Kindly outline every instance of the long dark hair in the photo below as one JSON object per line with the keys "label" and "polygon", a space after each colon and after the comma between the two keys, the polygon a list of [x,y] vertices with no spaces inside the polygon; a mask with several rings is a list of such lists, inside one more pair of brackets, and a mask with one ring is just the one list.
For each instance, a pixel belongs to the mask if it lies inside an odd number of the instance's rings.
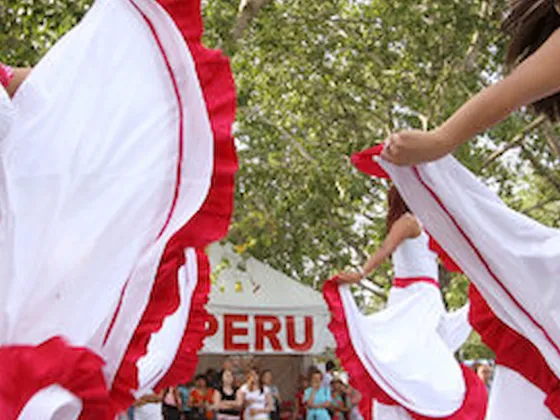
{"label": "long dark hair", "polygon": [[386,232],[388,233],[396,221],[405,214],[410,211],[407,205],[401,196],[396,188],[393,185],[388,192],[388,212],[386,220]]}
{"label": "long dark hair", "polygon": [[[257,377],[259,383],[259,387],[257,388],[260,392],[261,394],[264,393],[264,386],[262,382],[262,375],[257,368],[253,367],[249,369],[248,373],[249,375],[253,372],[254,372],[256,377]],[[253,382],[252,386],[256,385]],[[248,389],[251,391],[254,389]]]}
{"label": "long dark hair", "polygon": [[[556,0],[509,0],[510,7],[506,18],[503,23],[502,28],[511,38],[506,57],[506,65],[510,71],[531,55],[547,40],[556,29],[560,28],[560,15],[556,8],[560,2]],[[560,121],[560,92],[533,103],[532,108],[539,114],[544,114],[553,121]]]}

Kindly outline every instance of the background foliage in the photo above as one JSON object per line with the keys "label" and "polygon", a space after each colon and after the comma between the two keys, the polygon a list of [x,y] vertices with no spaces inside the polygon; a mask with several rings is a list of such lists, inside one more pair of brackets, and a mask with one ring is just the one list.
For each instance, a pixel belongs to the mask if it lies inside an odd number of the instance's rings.
{"label": "background foliage", "polygon": [[[343,268],[359,263],[380,244],[384,234],[386,184],[358,174],[349,163],[349,154],[383,140],[392,131],[405,128],[431,128],[442,122],[466,99],[501,75],[504,40],[499,29],[507,0],[438,1],[430,0],[241,0],[203,0],[207,28],[206,44],[224,49],[231,57],[238,88],[239,107],[236,133],[241,165],[238,177],[235,218],[229,238],[241,253],[247,252],[303,282],[315,285]],[[487,181],[512,207],[551,226],[560,227],[559,131],[542,119],[522,111],[456,153],[457,157],[478,175]],[[33,65],[55,41],[81,18],[90,0],[6,0],[0,6],[0,17],[5,29],[0,35],[0,60],[17,65]],[[466,301],[467,280],[445,274],[444,298],[449,307],[457,307]],[[391,268],[387,263],[371,279],[388,291]],[[464,349],[469,358],[488,354],[475,336]],[[383,294],[365,303],[373,308],[384,298]]]}

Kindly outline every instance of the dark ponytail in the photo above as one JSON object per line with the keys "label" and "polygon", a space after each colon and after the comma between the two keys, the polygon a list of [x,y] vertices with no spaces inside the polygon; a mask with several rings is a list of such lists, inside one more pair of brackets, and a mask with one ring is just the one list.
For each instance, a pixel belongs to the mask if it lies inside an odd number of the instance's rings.
{"label": "dark ponytail", "polygon": [[[560,0],[509,0],[510,8],[502,26],[503,30],[511,37],[505,60],[508,69],[512,70],[541,47],[556,29],[560,28]],[[545,115],[553,121],[560,121],[560,92],[533,103],[532,107],[536,113]]]}
{"label": "dark ponytail", "polygon": [[410,211],[408,207],[396,188],[393,185],[388,192],[388,211],[386,221],[386,233],[388,234],[392,227],[394,223],[402,217],[402,216]]}

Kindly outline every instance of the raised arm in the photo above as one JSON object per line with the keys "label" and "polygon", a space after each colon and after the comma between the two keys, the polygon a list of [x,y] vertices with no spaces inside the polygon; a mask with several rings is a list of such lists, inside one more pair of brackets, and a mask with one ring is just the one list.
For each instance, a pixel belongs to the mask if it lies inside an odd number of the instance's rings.
{"label": "raised arm", "polygon": [[405,239],[412,238],[419,236],[421,232],[421,227],[416,217],[409,213],[402,216],[394,223],[389,232],[381,247],[373,254],[369,258],[361,268],[361,272],[346,272],[339,274],[339,282],[344,283],[356,283],[379,267],[385,259],[389,257]]}
{"label": "raised arm", "polygon": [[560,91],[560,29],[557,29],[537,51],[526,59],[501,81],[484,89],[468,101],[442,125],[433,131],[425,132],[414,130],[393,134],[389,139],[382,157],[396,164],[413,164],[434,160],[454,151],[456,147],[501,121],[514,111]]}

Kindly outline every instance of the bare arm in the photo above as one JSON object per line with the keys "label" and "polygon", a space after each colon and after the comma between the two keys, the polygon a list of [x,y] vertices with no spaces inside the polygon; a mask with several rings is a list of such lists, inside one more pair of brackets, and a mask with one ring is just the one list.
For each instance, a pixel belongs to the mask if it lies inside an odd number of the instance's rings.
{"label": "bare arm", "polygon": [[295,402],[295,407],[292,414],[292,419],[295,420],[299,418],[300,410],[300,403],[301,405],[300,399],[296,397]]}
{"label": "bare arm", "polygon": [[266,403],[264,411],[268,413],[268,412],[272,412],[274,410],[274,406],[273,397],[271,393],[270,392],[266,394]]}
{"label": "bare arm", "polygon": [[215,391],[213,395],[213,405],[217,410],[222,409],[224,409],[229,408],[224,406],[223,407],[222,402],[221,394],[219,391]]}
{"label": "bare arm", "polygon": [[453,147],[465,142],[477,134],[488,129],[505,118],[513,111],[560,91],[560,30],[556,30],[544,44],[532,55],[524,61],[508,76],[499,82],[483,90],[466,103],[450,118],[439,128],[442,137],[446,138]]}
{"label": "bare arm", "polygon": [[19,87],[23,82],[30,72],[32,68],[13,68],[14,76],[10,83],[6,89],[9,95],[12,96],[14,95]]}
{"label": "bare arm", "polygon": [[240,403],[240,407],[244,408],[248,406],[249,404],[249,400],[248,402],[246,396],[245,392],[243,392],[242,388],[240,388],[237,393],[237,399]]}
{"label": "bare arm", "polygon": [[265,407],[263,408],[254,408],[249,411],[252,416],[264,413],[269,413],[273,411],[274,409],[273,399],[271,394],[269,391],[265,396]]}
{"label": "bare arm", "polygon": [[160,392],[160,394],[151,394],[145,395],[141,397],[136,401],[135,400],[134,406],[141,406],[150,403],[155,403],[160,402],[163,400],[163,396]]}
{"label": "bare arm", "polygon": [[560,60],[560,29],[557,29],[537,51],[525,60],[506,77],[499,82],[486,88],[470,99],[443,124],[434,131],[424,132],[415,130],[398,133],[391,136],[381,157],[396,164],[413,164],[434,160],[454,151],[456,147],[501,121],[514,111],[560,91],[560,71],[558,71]]}
{"label": "bare arm", "polygon": [[196,407],[195,401],[192,390],[190,394],[189,393],[188,406],[191,407]]}
{"label": "bare arm", "polygon": [[421,230],[419,223],[412,214],[408,213],[399,218],[393,225],[382,245],[368,260],[362,267],[366,275],[378,268],[384,260],[390,256],[405,239],[420,236]]}
{"label": "bare arm", "polygon": [[[419,236],[421,232],[421,228],[416,218],[412,214],[408,213],[399,218],[393,225],[382,245],[375,253],[373,253],[362,267],[363,274],[367,275],[372,272],[382,264],[384,260],[390,256],[405,239],[411,238]],[[360,281],[362,277],[360,273],[342,273],[338,276],[341,282],[348,282],[352,283]]]}
{"label": "bare arm", "polygon": [[181,395],[179,390],[177,389],[179,388],[174,388],[173,390],[173,394],[175,401],[177,407],[182,407],[183,403]]}
{"label": "bare arm", "polygon": [[236,393],[236,398],[235,402],[236,408],[242,408],[244,403],[244,395],[241,391],[241,389],[238,389]]}
{"label": "bare arm", "polygon": [[228,401],[222,401],[222,394],[218,391],[214,391],[214,393],[212,396],[212,404],[215,410],[226,410],[231,407],[228,407]]}

